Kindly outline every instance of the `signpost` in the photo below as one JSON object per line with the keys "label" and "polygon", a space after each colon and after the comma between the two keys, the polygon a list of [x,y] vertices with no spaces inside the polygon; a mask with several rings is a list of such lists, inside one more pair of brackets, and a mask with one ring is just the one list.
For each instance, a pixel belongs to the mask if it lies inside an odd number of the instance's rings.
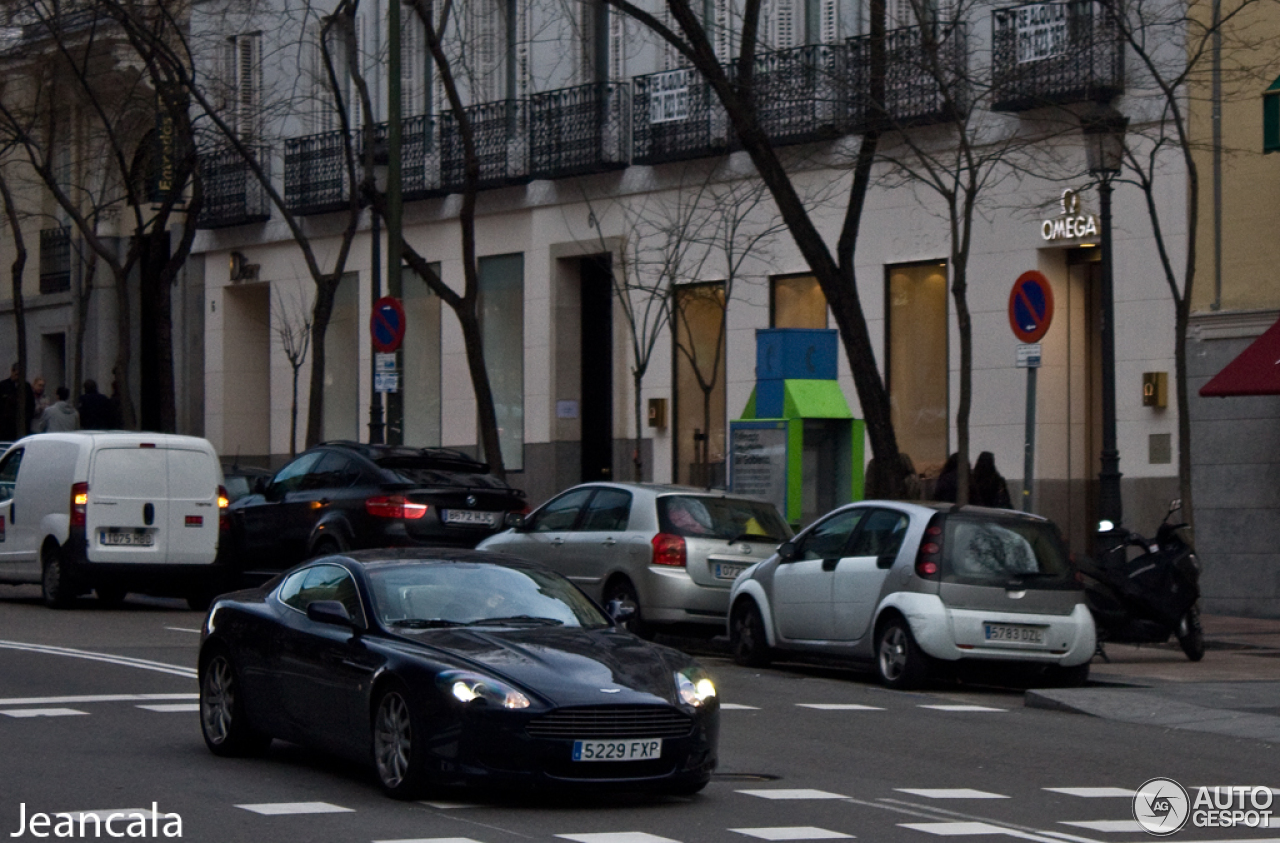
{"label": "signpost", "polygon": [[1036,374],[1041,362],[1041,347],[1039,343],[1049,329],[1053,314],[1053,293],[1047,278],[1039,272],[1032,270],[1020,275],[1011,290],[1008,308],[1010,323],[1014,334],[1022,343],[1017,348],[1016,366],[1027,369],[1026,425],[1024,449],[1024,475],[1022,499],[1022,510],[1029,513],[1032,508],[1032,489],[1034,477],[1034,458],[1036,403]]}
{"label": "signpost", "polygon": [[375,356],[375,391],[383,393],[398,393],[400,389],[400,374],[396,365],[396,352],[403,342],[406,321],[403,307],[398,299],[389,296],[378,299],[374,304],[370,321],[370,333],[373,345],[377,352]]}

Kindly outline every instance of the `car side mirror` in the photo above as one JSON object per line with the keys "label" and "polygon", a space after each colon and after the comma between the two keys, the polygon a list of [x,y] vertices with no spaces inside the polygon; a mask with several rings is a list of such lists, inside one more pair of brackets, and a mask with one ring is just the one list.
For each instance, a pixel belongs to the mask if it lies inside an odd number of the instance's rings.
{"label": "car side mirror", "polygon": [[283,500],[284,496],[284,488],[281,486],[270,481],[267,481],[263,493],[264,498],[268,501],[275,502]]}
{"label": "car side mirror", "polygon": [[615,626],[620,626],[635,616],[636,612],[636,606],[626,604],[620,599],[613,599],[607,604],[606,609]]}
{"label": "car side mirror", "polygon": [[254,479],[251,490],[255,494],[265,494],[269,486],[270,478],[263,476],[259,476]]}
{"label": "car side mirror", "polygon": [[524,513],[514,512],[508,512],[505,516],[504,523],[506,527],[514,529],[518,531],[525,529],[526,525],[526,517]]}
{"label": "car side mirror", "polygon": [[327,600],[309,602],[306,608],[306,615],[308,619],[318,623],[354,628],[355,624],[345,605],[341,601]]}
{"label": "car side mirror", "polygon": [[782,562],[787,562],[792,560],[796,557],[797,551],[796,544],[792,541],[788,541],[779,545],[776,552]]}

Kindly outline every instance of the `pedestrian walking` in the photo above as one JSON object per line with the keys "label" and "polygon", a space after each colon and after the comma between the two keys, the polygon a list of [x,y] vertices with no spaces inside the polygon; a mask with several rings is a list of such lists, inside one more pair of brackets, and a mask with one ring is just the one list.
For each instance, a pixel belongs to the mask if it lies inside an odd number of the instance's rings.
{"label": "pedestrian walking", "polygon": [[49,394],[46,393],[46,380],[42,377],[37,377],[32,380],[31,385],[34,397],[34,413],[33,422],[41,416],[46,409],[54,403]]}
{"label": "pedestrian walking", "polygon": [[984,451],[979,455],[972,473],[973,484],[976,491],[976,498],[973,502],[983,506],[1001,508],[1012,508],[1010,496],[1005,478],[996,469],[992,452]]}
{"label": "pedestrian walking", "polygon": [[[935,484],[933,497],[935,501],[956,503],[958,494],[958,469],[960,456],[957,451],[949,456]],[[969,492],[968,499],[970,503],[976,502],[977,496],[972,469],[969,474]]]}
{"label": "pedestrian walking", "polygon": [[36,433],[73,431],[79,429],[79,415],[70,403],[70,391],[65,387],[61,386],[56,389],[57,401],[53,404],[46,408],[34,426]]}
{"label": "pedestrian walking", "polygon": [[14,441],[27,434],[34,412],[35,403],[32,388],[23,377],[19,364],[16,362],[11,366],[10,377],[0,382],[0,441]]}
{"label": "pedestrian walking", "polygon": [[115,422],[115,413],[110,399],[100,393],[96,381],[88,378],[83,385],[83,393],[79,401],[79,411],[81,427],[86,430],[109,430],[118,426]]}

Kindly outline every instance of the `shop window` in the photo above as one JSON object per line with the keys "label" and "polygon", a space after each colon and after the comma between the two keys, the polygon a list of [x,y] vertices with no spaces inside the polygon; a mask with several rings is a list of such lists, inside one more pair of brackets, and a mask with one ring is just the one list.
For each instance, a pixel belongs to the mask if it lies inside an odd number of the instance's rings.
{"label": "shop window", "polygon": [[771,278],[770,303],[771,328],[807,328],[824,329],[828,327],[826,298],[816,278],[808,275]]}
{"label": "shop window", "polygon": [[683,285],[677,289],[675,299],[674,342],[675,393],[674,453],[676,482],[704,487],[725,485],[726,406],[725,391],[725,292],[723,283]]}
{"label": "shop window", "polygon": [[910,456],[919,472],[930,475],[940,470],[948,454],[948,346],[947,267],[945,263],[933,263],[890,266],[887,273],[887,345],[886,364],[892,419],[900,452]]}
{"label": "shop window", "polygon": [[483,350],[496,412],[500,445],[503,463],[508,471],[523,471],[523,354],[524,337],[523,254],[484,257],[479,260],[479,302]]}

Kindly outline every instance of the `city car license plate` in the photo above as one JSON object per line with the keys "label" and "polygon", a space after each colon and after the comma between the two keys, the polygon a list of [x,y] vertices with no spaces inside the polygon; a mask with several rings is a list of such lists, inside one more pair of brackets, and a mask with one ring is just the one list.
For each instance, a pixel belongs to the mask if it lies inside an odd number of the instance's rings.
{"label": "city car license plate", "polygon": [[745,564],[714,563],[713,570],[714,577],[718,579],[729,580],[734,580],[744,572],[749,566]]}
{"label": "city car license plate", "polygon": [[123,532],[102,530],[100,534],[100,544],[118,546],[140,546],[149,547],[153,545],[153,535],[148,532]]}
{"label": "city car license plate", "polygon": [[985,638],[989,641],[1006,641],[1036,644],[1044,644],[1045,629],[1037,627],[988,623],[984,624]]}
{"label": "city car license plate", "polygon": [[499,513],[482,511],[447,509],[442,511],[443,520],[448,524],[475,525],[491,527],[498,525]]}
{"label": "city car license plate", "polygon": [[578,740],[573,743],[573,761],[625,761],[658,759],[661,754],[662,739],[634,739],[632,740]]}

